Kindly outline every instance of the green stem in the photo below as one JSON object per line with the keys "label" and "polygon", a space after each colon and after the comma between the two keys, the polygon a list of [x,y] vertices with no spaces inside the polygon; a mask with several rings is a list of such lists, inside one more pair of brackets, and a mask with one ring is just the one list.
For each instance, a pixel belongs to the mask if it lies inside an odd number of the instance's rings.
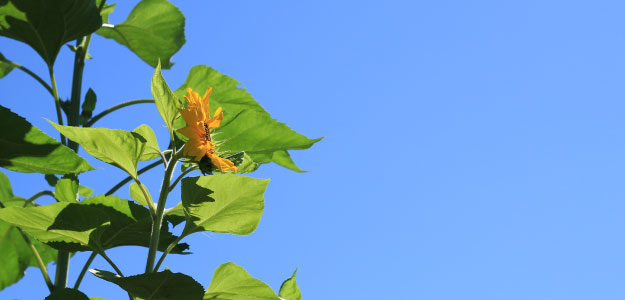
{"label": "green stem", "polygon": [[90,127],[97,121],[108,114],[122,108],[133,105],[137,104],[146,103],[153,103],[156,101],[152,99],[139,99],[137,100],[133,100],[118,104],[110,108],[109,108],[95,116],[85,123],[84,127]]}
{"label": "green stem", "polygon": [[78,289],[84,276],[86,273],[90,265],[93,261],[97,255],[98,253],[94,251],[95,252],[92,252],[88,259],[85,263],[78,277],[74,286],[74,289]]}
{"label": "green stem", "polygon": [[148,204],[151,216],[154,218],[155,216],[155,210],[154,203],[146,187],[137,179],[135,179],[135,181],[142,192],[142,193]]}
{"label": "green stem", "polygon": [[[52,86],[52,91],[55,103],[56,112],[57,116],[57,120],[59,125],[63,125],[63,120],[61,112],[61,103],[58,95],[58,91],[52,65],[48,67],[48,68]],[[61,141],[63,145],[67,145],[67,142],[65,137],[61,134],[60,135]]]}
{"label": "green stem", "polygon": [[148,255],[146,265],[145,273],[149,273],[153,272],[157,249],[159,242],[161,225],[162,225],[164,211],[166,200],[170,190],[171,178],[177,164],[178,156],[172,155],[170,159],[164,175],[157,206],[156,215],[153,220]]}
{"label": "green stem", "polygon": [[170,191],[174,189],[177,184],[184,176],[193,171],[200,169],[197,167],[193,167],[186,170],[177,177],[173,184],[172,183],[169,189],[170,189]]}
{"label": "green stem", "polygon": [[154,272],[157,272],[165,258],[173,249],[184,237],[184,236],[182,233],[178,238],[168,245],[167,249],[165,251],[161,256],[158,261],[155,267],[154,268]]}
{"label": "green stem", "polygon": [[[133,179],[131,176],[128,176],[110,189],[109,191],[105,193],[106,196],[111,195],[115,192]],[[139,170],[137,173],[139,175],[161,164],[161,160],[157,160],[151,164]]]}
{"label": "green stem", "polygon": [[23,66],[12,61],[5,60],[4,62],[5,62],[11,65],[16,68],[20,69],[21,70],[32,77],[37,81],[54,97],[53,89],[51,88],[49,84],[36,74],[27,68]]}
{"label": "green stem", "polygon": [[28,199],[26,201],[24,205],[26,205],[33,202],[38,198],[46,195],[50,196],[54,198],[55,196],[53,192],[48,190],[43,190],[45,191],[41,191],[32,196]]}
{"label": "green stem", "polygon": [[[104,251],[99,252],[99,253],[113,268],[117,273],[120,276],[124,277],[123,273],[121,271],[110,258],[106,255]],[[135,299],[128,291],[128,295],[130,300],[134,300]]]}

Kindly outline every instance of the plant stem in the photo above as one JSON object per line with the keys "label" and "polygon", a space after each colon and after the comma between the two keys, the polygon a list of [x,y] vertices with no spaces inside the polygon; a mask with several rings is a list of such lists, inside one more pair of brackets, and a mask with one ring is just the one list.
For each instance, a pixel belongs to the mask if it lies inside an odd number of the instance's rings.
{"label": "plant stem", "polygon": [[78,289],[84,276],[90,265],[93,261],[97,255],[98,253],[94,251],[95,252],[92,252],[88,259],[85,263],[78,277],[74,286],[74,289]]}
{"label": "plant stem", "polygon": [[152,99],[139,99],[137,100],[133,100],[118,104],[112,107],[107,109],[95,116],[85,123],[84,127],[90,127],[97,121],[108,114],[122,108],[133,105],[137,104],[146,103],[153,103],[156,101]]}
{"label": "plant stem", "polygon": [[12,61],[3,61],[21,70],[32,77],[37,81],[54,97],[53,89],[51,88],[49,84],[36,74],[27,68],[23,66]]}
{"label": "plant stem", "polygon": [[155,272],[157,272],[165,258],[171,251],[184,237],[184,236],[182,233],[178,238],[171,243],[170,243],[164,253],[162,254],[153,270]]}
{"label": "plant stem", "polygon": [[110,258],[108,257],[104,251],[100,251],[98,254],[100,254],[113,268],[117,273],[119,275],[123,277],[124,276],[122,272]]}
{"label": "plant stem", "polygon": [[142,192],[142,193],[148,204],[149,209],[152,217],[153,219],[155,216],[155,210],[154,203],[146,187],[137,179],[135,179],[135,181]]}
{"label": "plant stem", "polygon": [[[130,176],[128,176],[110,189],[109,191],[105,193],[106,196],[111,195],[127,183],[134,179]],[[157,160],[151,164],[139,170],[137,173],[139,175],[161,164],[161,160]]]}
{"label": "plant stem", "polygon": [[169,189],[170,189],[170,191],[174,189],[178,182],[186,175],[191,172],[195,170],[199,170],[199,168],[197,167],[193,167],[191,168],[190,168],[181,173],[176,179],[173,184],[172,183]]}
{"label": "plant stem", "polygon": [[54,198],[55,196],[53,192],[48,190],[43,190],[45,191],[41,191],[32,196],[28,199],[26,201],[24,205],[26,205],[33,202],[38,198],[42,196],[46,195],[50,196]]}
{"label": "plant stem", "polygon": [[[61,103],[58,94],[58,90],[52,66],[48,66],[49,74],[51,80],[53,97],[54,97],[57,119],[59,125],[63,125],[63,120],[61,112]],[[61,134],[60,135],[61,141],[63,145],[67,145],[67,142],[65,137]]]}
{"label": "plant stem", "polygon": [[[30,239],[20,227],[12,226],[16,228],[24,240],[31,250],[37,262],[39,268],[43,276],[47,286],[51,293],[54,289],[54,285],[51,280],[47,271],[46,265],[43,261],[38,251]],[[5,208],[4,204],[0,201],[0,208]]]}
{"label": "plant stem", "polygon": [[154,269],[154,263],[159,242],[160,234],[166,200],[170,190],[169,189],[173,172],[177,164],[178,157],[176,155],[172,155],[168,163],[163,180],[157,206],[156,215],[153,220],[148,255],[146,265],[145,273],[151,273]]}

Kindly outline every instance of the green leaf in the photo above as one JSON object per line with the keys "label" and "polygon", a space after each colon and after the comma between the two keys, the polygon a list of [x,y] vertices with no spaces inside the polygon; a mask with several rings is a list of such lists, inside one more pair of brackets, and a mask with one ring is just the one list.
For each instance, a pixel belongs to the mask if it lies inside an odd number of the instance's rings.
{"label": "green leaf", "polygon": [[290,278],[284,281],[281,287],[279,292],[279,296],[285,300],[301,300],[302,296],[298,286],[297,287],[296,278],[297,269]]}
{"label": "green leaf", "polygon": [[75,289],[69,288],[63,288],[61,289],[55,289],[49,296],[44,299],[47,300],[90,300],[90,298],[88,297],[83,293]]}
{"label": "green leaf", "polygon": [[88,187],[81,185],[78,188],[78,193],[80,196],[87,197],[91,196],[93,194],[94,190]]}
{"label": "green leaf", "polygon": [[46,174],[44,177],[47,182],[51,187],[55,187],[58,182],[59,178],[54,175],[50,174]]}
{"label": "green leaf", "polygon": [[85,99],[82,105],[82,111],[80,117],[80,124],[83,125],[92,117],[92,114],[96,106],[97,101],[97,97],[94,91],[93,91],[90,87],[85,96]]}
{"label": "green leaf", "polygon": [[62,134],[71,140],[80,144],[86,152],[100,160],[114,165],[125,171],[135,179],[137,176],[137,165],[143,153],[146,141],[142,136],[136,133],[119,130],[103,128],[88,128],[58,125],[50,121],[51,124]]}
{"label": "green leaf", "polygon": [[79,187],[78,178],[74,175],[65,175],[63,178],[59,179],[55,187],[55,192],[54,190],[55,197],[58,201],[63,202],[78,202],[78,193]]}
{"label": "green leaf", "polygon": [[23,118],[12,112],[7,108],[0,106],[0,128],[2,131],[2,136],[0,136],[0,166],[13,171],[29,173],[58,174],[67,174],[84,172],[94,169],[86,161],[69,148],[64,146],[29,123]]}
{"label": "green leaf", "polygon": [[[44,206],[22,208],[16,207],[10,207],[0,210],[0,219],[15,226],[18,226],[37,239],[58,249],[69,251],[104,250],[119,246],[131,245],[148,247],[151,229],[151,217],[147,209],[132,202],[113,196],[96,196],[77,203],[60,202]],[[158,249],[162,251],[177,238],[164,227],[161,231]],[[183,253],[189,246],[183,243],[176,246],[172,253]]]}
{"label": "green leaf", "polygon": [[[141,189],[137,183],[133,181],[130,185],[130,195],[132,199],[138,203],[143,206],[148,206],[148,201],[145,197]],[[145,187],[143,184],[142,185]]]}
{"label": "green leaf", "polygon": [[182,204],[187,221],[182,236],[201,231],[209,231],[245,235],[252,233],[256,228],[262,215],[264,207],[264,192],[270,179],[259,179],[233,174],[218,175],[182,178]]}
{"label": "green leaf", "polygon": [[[179,97],[185,95],[187,88],[191,88],[201,94],[209,88],[213,88],[210,98],[210,105],[211,115],[219,107],[223,107],[224,117],[221,126],[214,131],[213,138],[218,146],[218,152],[222,156],[243,151],[253,157],[252,154],[261,154],[270,155],[271,160],[263,160],[262,163],[273,161],[293,170],[299,170],[292,161],[285,159],[284,151],[309,148],[322,138],[310,139],[296,132],[283,123],[279,122],[271,117],[253,98],[246,90],[238,87],[240,83],[228,76],[222,74],[207,66],[199,65],[192,68],[185,82],[173,93]],[[273,152],[279,152],[274,161]]]}
{"label": "green leaf", "polygon": [[220,265],[215,272],[208,288],[205,292],[203,299],[206,300],[281,300],[268,285],[253,277],[241,267],[231,262]]}
{"label": "green leaf", "polygon": [[250,154],[251,159],[255,162],[259,164],[272,162],[272,161],[279,165],[294,171],[302,173],[306,171],[299,169],[290,156],[287,150],[280,150],[280,151],[260,153],[254,153]]}
{"label": "green leaf", "polygon": [[48,65],[52,66],[63,44],[90,34],[102,26],[101,19],[98,9],[95,5],[95,1],[73,0],[2,0],[0,4],[0,35],[24,42],[29,45],[45,60]]}
{"label": "green leaf", "polygon": [[[0,290],[17,282],[24,276],[26,269],[30,266],[38,266],[37,261],[33,255],[32,251],[19,232],[14,226],[0,220],[0,267]],[[33,204],[27,203],[25,199],[14,196],[8,178],[4,173],[0,172],[0,202],[7,207],[21,207]],[[46,245],[39,242],[31,237],[31,241],[39,253],[44,263],[46,264],[54,260],[57,254],[56,250]]]}
{"label": "green leaf", "polygon": [[146,300],[201,300],[204,293],[203,286],[189,276],[181,273],[173,273],[168,270],[160,272],[144,274],[126,277],[122,277],[110,272],[102,270],[93,269],[89,271],[98,277],[116,284],[126,291],[135,296],[140,297]]}
{"label": "green leaf", "polygon": [[170,60],[173,55],[180,49],[185,42],[184,30],[185,24],[185,19],[183,14],[172,4],[166,0],[141,0],[133,9],[126,20],[120,24],[114,25],[107,24],[97,31],[98,34],[104,37],[113,39],[119,43],[127,47],[152,67],[156,67],[160,58],[164,69],[169,69],[173,64]]}
{"label": "green leaf", "polygon": [[14,65],[8,62],[4,56],[0,52],[0,78],[2,78],[4,77],[12,71],[14,67]]}
{"label": "green leaf", "polygon": [[145,147],[143,153],[140,158],[141,161],[146,161],[154,159],[160,157],[161,153],[158,144],[156,136],[152,129],[147,125],[143,124],[132,131],[142,136],[146,140]]}
{"label": "green leaf", "polygon": [[168,128],[171,136],[174,129],[174,122],[179,113],[177,108],[181,106],[179,100],[172,92],[161,74],[160,62],[159,62],[152,78],[151,85],[151,91],[155,100],[155,103],[160,114]]}

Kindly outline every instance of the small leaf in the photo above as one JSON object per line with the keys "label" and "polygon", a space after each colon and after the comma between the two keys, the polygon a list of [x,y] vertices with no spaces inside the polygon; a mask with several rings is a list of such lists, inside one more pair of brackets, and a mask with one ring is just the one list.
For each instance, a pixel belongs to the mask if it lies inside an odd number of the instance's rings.
{"label": "small leaf", "polygon": [[298,286],[297,285],[296,280],[296,276],[297,270],[296,270],[291,277],[284,281],[281,287],[279,292],[279,296],[285,300],[301,300],[302,296]]}
{"label": "small leaf", "polygon": [[174,122],[179,113],[177,108],[180,106],[180,102],[177,97],[173,94],[162,75],[161,72],[160,62],[159,62],[152,78],[151,85],[151,91],[155,100],[155,103],[160,114],[168,128],[171,136],[174,129]]}
{"label": "small leaf", "polygon": [[148,300],[201,300],[204,293],[203,286],[189,276],[181,273],[173,273],[168,270],[157,272],[126,277],[122,277],[110,272],[102,270],[91,269],[90,272],[98,277],[116,284],[129,293],[135,296]]}
{"label": "small leaf", "polygon": [[187,221],[182,236],[201,231],[209,231],[245,235],[252,233],[256,228],[262,215],[264,207],[264,193],[269,180],[258,179],[234,174],[224,174],[211,176],[189,177],[182,179],[182,204]]}
{"label": "small leaf", "polygon": [[0,78],[2,78],[9,74],[14,68],[14,65],[8,62],[4,56],[0,52]]}
{"label": "small leaf", "polygon": [[107,24],[97,31],[98,34],[106,38],[110,38],[127,47],[152,67],[156,67],[160,58],[164,69],[169,69],[173,64],[170,60],[173,55],[180,49],[185,42],[184,30],[185,24],[185,19],[183,14],[172,4],[166,0],[142,0],[132,10],[125,21],[116,25]]}
{"label": "small leaf", "polygon": [[[293,170],[299,170],[285,153],[286,150],[299,150],[309,148],[322,138],[310,139],[296,132],[283,123],[279,122],[271,117],[254,99],[245,89],[239,88],[240,83],[228,76],[222,74],[207,66],[199,65],[193,67],[184,83],[173,93],[179,97],[185,96],[187,88],[191,88],[201,94],[209,88],[213,88],[210,98],[210,106],[211,114],[219,107],[223,107],[224,117],[221,126],[216,129],[213,135],[219,154],[227,155],[243,151],[252,157],[256,154],[261,154],[272,158],[269,160],[255,161],[260,164],[273,161]],[[279,152],[274,160],[273,152]],[[185,123],[180,118],[177,122]],[[177,128],[182,127],[179,123]]]}
{"label": "small leaf", "polygon": [[91,196],[93,194],[94,190],[88,187],[81,185],[78,188],[78,193],[80,196],[87,197]]}
{"label": "small leaf", "polygon": [[69,288],[63,288],[61,289],[55,289],[49,296],[44,299],[47,300],[90,300],[90,298],[88,297],[83,293],[75,289]]}
{"label": "small leaf", "polygon": [[51,187],[55,187],[58,182],[59,178],[54,175],[50,174],[48,174],[44,176],[44,177],[47,182]]}
{"label": "small leaf", "polygon": [[[15,227],[5,222],[0,220],[0,267],[0,290],[17,282],[24,276],[26,269],[30,266],[36,267],[38,264],[29,246],[28,246],[19,232]],[[7,207],[20,207],[32,205],[22,198],[17,197],[13,194],[8,177],[4,173],[0,172],[0,202]],[[39,253],[44,263],[46,264],[56,259],[57,254],[56,250],[30,237],[31,241]],[[0,208],[0,212],[4,210]]]}
{"label": "small leaf", "polygon": [[83,125],[92,117],[92,113],[94,110],[96,106],[97,101],[97,97],[94,91],[93,91],[90,87],[85,96],[85,99],[82,105],[82,111],[80,117],[80,124]]}
{"label": "small leaf", "polygon": [[68,42],[90,34],[102,26],[101,19],[98,9],[95,5],[95,1],[73,0],[58,0],[54,1],[44,0],[2,0],[0,4],[0,35],[8,37],[28,44],[44,59],[49,66],[53,65],[62,45]]}
{"label": "small leaf", "polygon": [[255,162],[259,164],[272,162],[272,161],[279,165],[294,171],[301,173],[308,172],[303,170],[299,169],[290,156],[287,150],[280,150],[274,152],[254,153],[250,154],[251,159]]}
{"label": "small leaf", "polygon": [[137,183],[133,181],[130,185],[130,195],[132,199],[138,203],[143,206],[148,206],[148,201],[145,197],[141,189]]}
{"label": "small leaf", "polygon": [[161,153],[158,144],[156,136],[152,129],[147,125],[143,124],[132,131],[142,136],[146,140],[145,147],[140,159],[142,161],[148,161],[160,157]]}
{"label": "small leaf", "polygon": [[143,152],[146,141],[143,137],[136,133],[118,130],[103,128],[88,128],[68,126],[63,126],[50,122],[58,131],[71,140],[81,145],[85,151],[100,160],[114,165],[125,171],[135,179],[137,175],[137,165]]}
{"label": "small leaf", "polygon": [[[78,48],[76,46],[72,45],[70,45],[68,44],[67,46],[71,51],[75,53],[76,52]],[[88,53],[86,53],[85,58],[90,59],[92,59],[91,55]]]}
{"label": "small leaf", "polygon": [[54,190],[55,197],[58,201],[63,202],[78,202],[78,191],[79,187],[78,178],[74,175],[66,175],[58,181],[55,187],[55,192]]}
{"label": "small leaf", "polygon": [[203,299],[206,300],[281,300],[268,285],[253,277],[241,267],[231,262],[220,265],[215,272],[208,288],[205,292]]}
{"label": "small leaf", "polygon": [[4,107],[0,106],[0,128],[3,133],[0,137],[0,166],[13,171],[29,173],[58,174],[68,174],[85,172],[94,169],[86,161],[69,148],[64,146],[29,123],[23,118]]}

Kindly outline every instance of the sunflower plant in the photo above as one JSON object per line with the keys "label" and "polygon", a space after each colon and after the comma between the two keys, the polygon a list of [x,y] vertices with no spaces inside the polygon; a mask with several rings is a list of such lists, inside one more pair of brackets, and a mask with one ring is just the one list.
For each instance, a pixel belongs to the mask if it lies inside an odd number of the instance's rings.
{"label": "sunflower plant", "polygon": [[[190,246],[182,241],[189,235],[205,231],[243,235],[251,234],[259,224],[264,207],[264,192],[269,181],[243,175],[257,170],[261,164],[272,163],[300,172],[288,151],[307,149],[320,140],[307,138],[274,119],[232,78],[204,65],[192,67],[183,85],[172,91],[160,71],[172,67],[171,58],[185,43],[183,14],[168,0],[140,0],[121,24],[109,24],[108,17],[116,6],[103,0],[0,0],[0,35],[27,44],[40,55],[48,71],[47,76],[41,76],[0,53],[0,79],[16,70],[22,71],[48,91],[54,104],[49,123],[59,132],[57,141],[6,107],[10,102],[0,104],[0,167],[16,172],[45,174],[38,177],[50,184],[51,190],[35,191],[27,198],[14,195],[8,176],[0,171],[0,290],[20,280],[29,266],[37,267],[50,294],[46,299],[90,299],[80,285],[87,273],[114,284],[127,292],[129,299],[158,299],[301,300],[301,294],[293,276],[285,280],[278,293],[233,262],[226,262],[217,268],[210,283],[199,283],[190,276],[176,272],[175,265],[164,269],[163,264],[169,254],[188,254]],[[126,47],[146,63],[155,68],[150,87],[153,98],[124,102],[96,113],[97,96],[93,89],[84,90],[82,77],[93,33]],[[144,103],[155,105],[169,134],[158,137],[148,124],[140,124],[132,131],[96,127],[96,122],[122,108]],[[107,191],[96,191],[79,183],[82,176],[104,176],[79,154],[79,148],[94,158],[122,170],[127,175]],[[135,246],[148,248],[143,273],[123,271],[106,252],[119,246]],[[61,50],[75,52],[70,94],[60,95],[54,72],[56,58]],[[143,173],[158,166],[163,171],[160,190],[150,190],[141,182]],[[68,283],[69,263],[73,253],[88,252],[90,256],[82,268],[71,270],[78,274],[76,283]],[[124,199],[115,195],[126,185],[132,199]],[[90,266],[97,256],[101,256],[108,265]],[[53,261],[57,266],[54,275],[49,274],[47,267]],[[52,196],[54,203],[45,205],[39,199]],[[167,149],[160,149],[158,139],[169,141]],[[171,197],[172,191],[179,184],[181,196]],[[174,225],[183,230],[177,235],[172,232]]]}

